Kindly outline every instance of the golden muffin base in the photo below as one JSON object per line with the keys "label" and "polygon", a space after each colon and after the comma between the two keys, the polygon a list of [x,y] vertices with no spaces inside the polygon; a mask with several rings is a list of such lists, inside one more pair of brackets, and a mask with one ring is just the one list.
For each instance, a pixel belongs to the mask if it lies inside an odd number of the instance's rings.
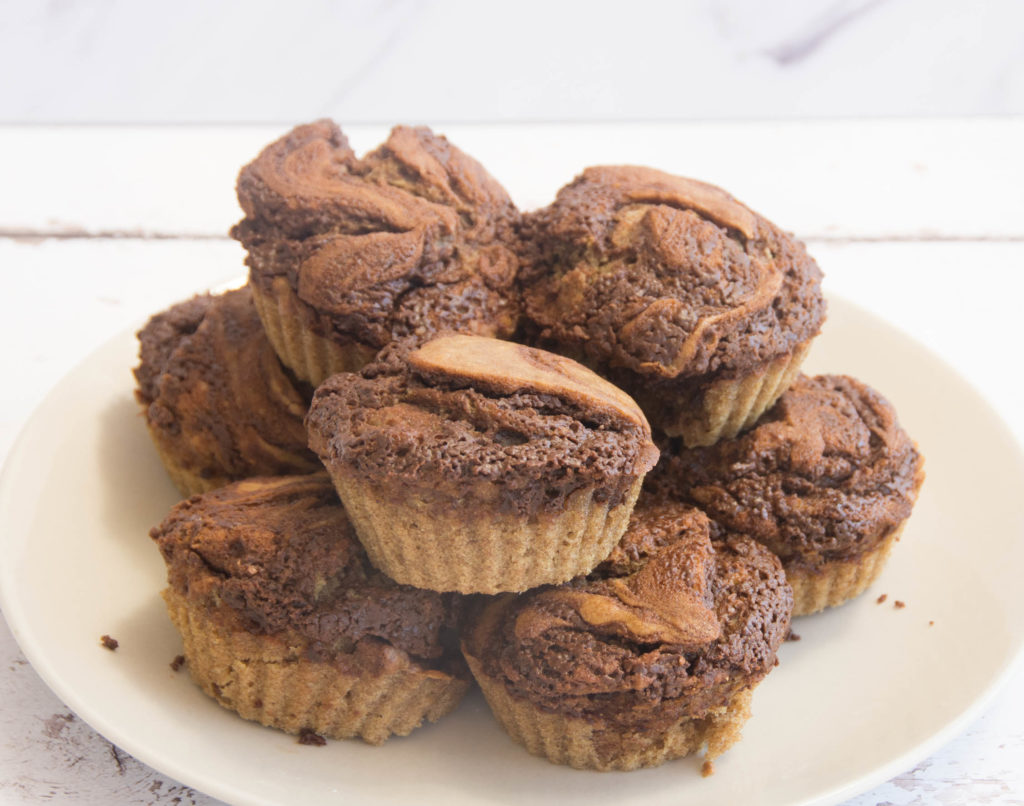
{"label": "golden muffin base", "polygon": [[[330,473],[350,519],[373,565],[399,583],[441,592],[480,593],[518,592],[544,584],[557,584],[589,572],[608,556],[626,529],[643,481],[638,477],[617,507],[596,501],[592,490],[582,489],[569,495],[561,512],[542,512],[529,519],[482,505],[467,484],[461,496],[431,489],[389,491],[384,485],[372,483],[343,472]],[[487,482],[477,482],[483,495],[495,489]]]}
{"label": "golden muffin base", "polygon": [[148,428],[151,437],[159,457],[170,479],[184,499],[216,489],[231,482],[227,477],[213,477],[205,478],[198,473],[189,470],[179,463],[171,449],[165,449],[161,436],[156,429]]}
{"label": "golden muffin base", "polygon": [[621,728],[542,710],[527,701],[510,694],[502,683],[486,674],[479,660],[464,651],[464,655],[495,717],[509,735],[529,752],[555,763],[582,769],[605,771],[627,771],[654,766],[704,749],[705,760],[709,762],[740,740],[743,726],[750,716],[751,688],[741,690],[725,705],[711,710],[702,718],[683,717],[664,731],[639,730],[628,733]]}
{"label": "golden muffin base", "polygon": [[681,437],[688,448],[710,446],[722,439],[732,438],[753,425],[771,407],[793,382],[810,348],[810,340],[797,345],[793,352],[779,357],[738,378],[715,381],[708,388],[696,407],[680,409],[672,416],[662,419],[651,418],[651,422],[662,429],[668,436]]}
{"label": "golden muffin base", "polygon": [[359,372],[378,352],[371,347],[355,342],[342,344],[319,335],[303,325],[303,304],[284,277],[277,277],[272,282],[272,288],[269,292],[252,283],[253,299],[268,339],[282,362],[299,378],[316,387],[329,377],[340,372]]}
{"label": "golden muffin base", "polygon": [[352,675],[329,663],[306,660],[302,647],[292,646],[280,638],[227,629],[191,607],[183,596],[170,588],[162,592],[172,621],[182,636],[189,673],[202,690],[221,705],[244,718],[294,734],[309,730],[325,737],[340,739],[358,737],[371,744],[380,744],[392,735],[406,735],[426,721],[434,722],[454,709],[468,688],[469,682],[439,671],[421,669],[404,654],[395,650],[396,662],[381,674]]}
{"label": "golden muffin base", "polygon": [[899,540],[905,524],[901,524],[875,547],[854,559],[827,563],[817,570],[799,569],[786,569],[787,579],[793,589],[794,597],[793,616],[809,615],[831,607],[840,605],[864,592],[879,576],[895,543]]}

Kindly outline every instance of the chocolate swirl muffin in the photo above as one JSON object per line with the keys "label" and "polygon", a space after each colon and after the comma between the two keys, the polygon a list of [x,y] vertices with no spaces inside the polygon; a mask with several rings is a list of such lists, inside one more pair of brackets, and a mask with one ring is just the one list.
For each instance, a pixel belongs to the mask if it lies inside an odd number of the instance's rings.
{"label": "chocolate swirl muffin", "polygon": [[452,613],[440,594],[397,585],[370,565],[325,473],[307,476],[249,479],[179,503],[151,534],[167,563],[169,587],[163,592],[171,619],[182,635],[188,667],[196,683],[217,702],[245,718],[292,733],[308,731],[335,738],[359,737],[377,745],[393,734],[406,735],[426,719],[434,721],[453,709],[467,688],[468,676],[456,650],[447,649],[443,640]]}
{"label": "chocolate swirl muffin", "polygon": [[385,144],[358,160],[340,129],[328,120],[300,126],[270,146],[240,172],[236,191],[246,216],[231,232],[245,246],[256,302],[270,339],[285,364],[304,380],[317,385],[334,372],[358,370],[393,339],[410,338],[422,341],[443,330],[506,338],[516,330],[520,306],[514,282],[518,266],[512,230],[518,214],[505,190],[475,161],[426,128],[395,127]]}
{"label": "chocolate swirl muffin", "polygon": [[753,423],[789,385],[825,316],[819,269],[800,244],[718,188],[646,167],[591,167],[560,191],[552,205],[525,218],[523,242],[526,258],[522,273],[526,314],[540,343],[583,360],[635,396],[653,425],[693,446],[713,444],[719,438],[732,436]]}
{"label": "chocolate swirl muffin", "polygon": [[186,497],[250,476],[308,473],[321,468],[316,456],[309,451],[303,422],[311,390],[302,391],[280,364],[261,327],[248,287],[216,296],[200,295],[152,317],[138,334],[141,362],[134,372],[138,385],[135,397],[142,406],[151,437],[173,482]]}
{"label": "chocolate swirl muffin", "polygon": [[624,531],[643,478],[658,457],[644,415],[625,393],[570,359],[508,342],[475,336],[458,335],[439,338],[411,351],[396,348],[359,374],[338,374],[317,389],[307,420],[311,445],[328,469],[373,563],[400,582],[441,591],[494,593],[562,581],[589,571],[608,554]]}
{"label": "chocolate swirl muffin", "polygon": [[924,477],[923,462],[917,448],[899,424],[893,407],[878,393],[852,377],[827,376],[800,377],[751,431],[735,439],[666,457],[651,484],[662,491],[698,506],[724,530],[745,532],[780,556],[795,594],[795,616],[810,613],[839,604],[861,593],[877,576],[911,512]]}
{"label": "chocolate swirl muffin", "polygon": [[748,715],[751,690],[776,664],[776,651],[788,631],[792,596],[777,558],[749,538],[733,535],[711,542],[707,517],[684,504],[642,498],[616,551],[588,577],[492,601],[464,632],[463,651],[493,711],[508,733],[532,753],[579,768],[628,770],[653,766],[704,748],[709,761],[737,741]]}

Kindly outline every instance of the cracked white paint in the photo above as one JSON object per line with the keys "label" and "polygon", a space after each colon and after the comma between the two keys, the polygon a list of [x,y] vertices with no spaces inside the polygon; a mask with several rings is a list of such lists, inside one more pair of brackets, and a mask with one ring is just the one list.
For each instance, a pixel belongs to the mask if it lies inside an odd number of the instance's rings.
{"label": "cracked white paint", "polygon": [[120,804],[127,806],[214,806],[221,802],[186,787],[141,763],[100,736],[71,712],[42,682],[22,655],[5,622],[0,621],[0,784],[0,804],[69,803],[93,806]]}

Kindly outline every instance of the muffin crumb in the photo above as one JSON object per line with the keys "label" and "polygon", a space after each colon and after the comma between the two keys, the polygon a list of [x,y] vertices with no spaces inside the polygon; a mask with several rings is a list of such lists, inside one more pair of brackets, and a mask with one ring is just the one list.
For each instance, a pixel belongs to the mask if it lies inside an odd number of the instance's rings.
{"label": "muffin crumb", "polygon": [[876,600],[876,604],[881,604],[885,602],[887,598],[887,594],[883,593]]}
{"label": "muffin crumb", "polygon": [[702,777],[708,777],[714,774],[714,766],[713,761],[709,759],[705,759],[701,769],[701,773]]}
{"label": "muffin crumb", "polygon": [[905,602],[899,600],[895,600],[897,601],[894,601],[894,609],[898,609],[897,610],[905,608],[906,606]]}
{"label": "muffin crumb", "polygon": [[185,665],[186,659],[184,655],[177,655],[172,661],[169,665],[172,671],[177,672]]}
{"label": "muffin crumb", "polygon": [[930,620],[928,623],[929,628],[930,627],[934,626],[935,622],[934,620]]}
{"label": "muffin crumb", "polygon": [[790,629],[784,640],[787,642],[796,642],[801,640],[801,636],[795,633]]}
{"label": "muffin crumb", "polygon": [[303,728],[300,732],[297,740],[299,744],[314,746],[325,746],[327,742],[325,738],[309,728]]}
{"label": "muffin crumb", "polygon": [[118,641],[107,634],[101,636],[100,641],[101,646],[111,651],[115,651],[119,645]]}

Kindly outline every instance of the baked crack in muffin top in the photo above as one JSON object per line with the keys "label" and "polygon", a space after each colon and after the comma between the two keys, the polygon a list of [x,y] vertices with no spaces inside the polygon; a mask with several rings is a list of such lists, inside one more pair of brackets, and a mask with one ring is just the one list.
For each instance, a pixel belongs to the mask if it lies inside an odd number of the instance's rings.
{"label": "baked crack in muffin top", "polygon": [[501,680],[511,695],[528,700],[541,709],[637,730],[661,730],[684,717],[698,717],[730,700],[735,693],[756,683],[776,665],[775,652],[788,631],[793,598],[778,559],[751,539],[734,535],[712,542],[707,518],[695,508],[673,502],[641,497],[624,536],[610,558],[589,575],[557,587],[546,587],[488,604],[470,626],[465,651],[480,661],[487,676]]}
{"label": "baked crack in muffin top", "polygon": [[500,336],[512,335],[520,313],[514,282],[518,264],[513,244],[518,213],[504,189],[477,162],[426,128],[396,127],[383,145],[359,160],[336,124],[324,120],[298,127],[266,149],[240,172],[236,191],[246,216],[231,232],[246,248],[252,283],[269,291],[275,278],[284,278],[301,302],[305,324],[320,335],[351,340],[376,350],[397,338],[424,338],[444,330]]}
{"label": "baked crack in muffin top", "polygon": [[312,392],[287,374],[264,334],[248,286],[219,295],[200,295],[153,316],[139,334],[140,364],[134,372],[138,383],[136,398],[144,408],[148,426],[162,453],[206,490],[249,476],[315,472],[320,466],[315,455],[308,449],[303,421]]}
{"label": "baked crack in muffin top", "polygon": [[590,167],[558,193],[555,203],[524,218],[522,241],[526,264],[521,272],[526,313],[543,344],[552,343],[604,368],[623,368],[653,379],[690,378],[715,373],[736,373],[788,353],[818,333],[825,314],[820,271],[801,244],[718,188],[642,166]]}
{"label": "baked crack in muffin top", "polygon": [[311,445],[332,472],[350,472],[367,479],[396,483],[426,479],[451,487],[456,501],[473,481],[486,481],[503,509],[528,513],[561,508],[567,496],[583,486],[598,485],[598,499],[613,506],[653,464],[657,456],[644,415],[626,394],[577,363],[560,356],[513,343],[458,334],[436,339],[413,351],[395,346],[359,374],[343,373],[330,378],[317,390],[307,421]]}
{"label": "baked crack in muffin top", "polygon": [[874,547],[910,516],[923,476],[923,461],[915,445],[898,422],[894,409],[877,391],[847,376],[824,375],[815,377],[801,376],[748,433],[710,447],[663,454],[663,462],[648,479],[649,487],[698,506],[723,529],[751,535],[781,557],[786,567],[816,567],[823,562],[850,558]]}
{"label": "baked crack in muffin top", "polygon": [[326,473],[307,476],[249,479],[179,503],[152,534],[167,564],[169,586],[230,629],[240,629],[256,634],[298,634],[307,644],[306,654],[312,658],[365,667],[388,662],[395,649],[435,666],[447,654],[441,635],[452,618],[448,596],[397,584],[371,566]]}

